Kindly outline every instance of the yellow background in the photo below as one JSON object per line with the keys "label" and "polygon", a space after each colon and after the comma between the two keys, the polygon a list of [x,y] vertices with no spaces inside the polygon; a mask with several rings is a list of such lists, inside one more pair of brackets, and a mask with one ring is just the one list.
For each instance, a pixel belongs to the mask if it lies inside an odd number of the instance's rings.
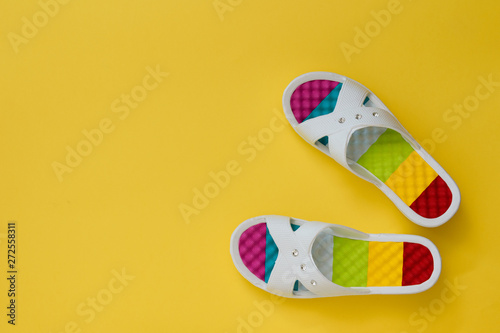
{"label": "yellow background", "polygon": [[[500,295],[498,258],[500,225],[498,219],[499,153],[500,86],[473,111],[464,113],[452,122],[445,119],[448,109],[474,95],[482,77],[500,81],[499,1],[455,1],[401,0],[400,14],[392,14],[390,24],[372,32],[373,38],[348,60],[339,47],[343,42],[355,46],[356,27],[363,30],[374,20],[371,11],[387,10],[389,1],[296,1],[232,0],[221,19],[212,1],[119,1],[75,0],[60,6],[58,13],[15,51],[7,36],[22,33],[23,17],[31,21],[41,7],[37,1],[1,1],[0,76],[1,115],[0,230],[0,331],[7,332],[242,332],[491,332],[499,330]],[[282,127],[251,162],[238,150],[282,112],[281,99],[284,88],[297,75],[318,70],[340,73],[361,82],[378,95],[419,142],[432,139],[434,129],[445,134],[431,152],[460,186],[463,204],[453,219],[437,229],[426,229],[409,222],[377,188],[356,177],[302,140],[280,117],[277,124]],[[432,289],[417,295],[348,297],[278,302],[240,276],[229,257],[229,237],[237,225],[248,218],[265,214],[276,214],[342,224],[370,233],[408,233],[429,237],[439,248],[444,263],[441,277]],[[18,325],[7,325],[6,241],[5,236],[9,219],[18,223]],[[52,167],[53,162],[65,163],[66,145],[74,148],[85,138],[81,131],[94,129],[107,117],[115,127],[71,173],[65,173],[60,183]],[[239,172],[188,224],[179,211],[180,204],[192,205],[194,192],[212,181],[208,173],[222,171],[231,160],[239,163]],[[143,82],[148,67],[170,73],[123,121],[111,108],[112,102]],[[92,320],[77,313],[77,307],[100,294],[104,298],[108,285],[123,268],[133,278]],[[442,295],[452,296],[447,283],[465,286],[451,302],[443,302]],[[431,307],[431,318],[423,320],[418,311]],[[267,304],[269,311],[262,312],[254,303]],[[255,326],[241,327],[250,321]]]}

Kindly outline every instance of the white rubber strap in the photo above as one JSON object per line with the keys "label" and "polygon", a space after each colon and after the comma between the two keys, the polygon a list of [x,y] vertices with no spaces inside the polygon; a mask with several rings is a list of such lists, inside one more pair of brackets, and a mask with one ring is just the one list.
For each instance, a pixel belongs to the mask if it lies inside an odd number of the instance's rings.
{"label": "white rubber strap", "polygon": [[295,127],[298,133],[308,142],[313,145],[323,137],[328,137],[328,145],[330,156],[334,158],[337,162],[348,168],[346,153],[348,142],[353,132],[359,129],[372,126],[392,129],[400,133],[407,139],[414,142],[411,136],[391,113],[387,110],[375,107],[364,107],[363,103],[369,91],[358,83],[349,79],[347,79],[342,88],[334,111],[326,115],[307,120]]}
{"label": "white rubber strap", "polygon": [[345,119],[345,122],[338,125],[346,125],[345,127],[333,132],[328,135],[328,148],[331,157],[346,167],[348,166],[346,156],[348,143],[352,134],[359,129],[372,126],[377,127],[388,128],[396,131],[401,134],[406,138],[411,138],[411,136],[390,112],[386,110],[374,107],[359,107],[357,108],[339,110],[339,116]]}
{"label": "white rubber strap", "polygon": [[298,280],[311,292],[320,296],[333,296],[362,293],[366,293],[367,291],[358,290],[337,285],[326,278],[318,269],[313,261],[311,253],[312,244],[319,233],[331,225],[319,222],[308,222],[302,225],[297,231],[293,232],[288,217],[278,216],[270,216],[267,224],[270,234],[273,238],[279,250],[278,257],[272,272],[268,281],[267,287],[269,291],[284,296],[292,296],[294,284]]}
{"label": "white rubber strap", "polygon": [[337,100],[336,108],[342,109],[355,108],[362,106],[366,97],[370,91],[368,90],[357,82],[347,78],[343,84]]}

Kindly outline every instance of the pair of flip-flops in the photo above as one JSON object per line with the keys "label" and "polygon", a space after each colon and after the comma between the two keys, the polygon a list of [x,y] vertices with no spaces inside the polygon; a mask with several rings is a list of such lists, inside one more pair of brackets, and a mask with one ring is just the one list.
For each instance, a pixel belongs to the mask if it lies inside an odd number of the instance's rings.
{"label": "pair of flip-flops", "polygon": [[[342,226],[319,222],[311,222],[282,216],[268,215],[247,220],[237,227],[232,236],[230,249],[233,260],[239,272],[254,285],[271,293],[286,297],[305,298],[370,294],[403,294],[421,292],[431,287],[440,276],[441,262],[438,250],[432,242],[421,236],[388,234],[367,234]],[[460,203],[460,193],[456,184],[441,166],[419,145],[375,94],[359,83],[344,76],[332,73],[316,72],[302,75],[291,82],[284,92],[283,105],[287,119],[298,134],[312,145],[334,159],[353,173],[379,187],[404,215],[421,226],[436,227],[448,221],[456,212]]]}

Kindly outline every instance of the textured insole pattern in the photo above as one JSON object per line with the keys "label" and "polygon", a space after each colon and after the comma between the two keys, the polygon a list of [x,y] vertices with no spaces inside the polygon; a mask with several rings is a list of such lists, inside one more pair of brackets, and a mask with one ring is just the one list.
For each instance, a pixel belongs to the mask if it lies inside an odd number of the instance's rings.
{"label": "textured insole pattern", "polygon": [[420,244],[405,242],[383,242],[356,240],[334,236],[334,242],[333,256],[333,267],[332,282],[347,287],[370,287],[393,286],[404,286],[421,284],[429,279],[433,271],[433,259],[429,249]]}
{"label": "textured insole pattern", "polygon": [[[430,251],[424,246],[420,244],[404,242],[371,242],[333,236],[323,232],[317,238],[313,246],[312,252],[315,263],[321,272],[336,284],[347,287],[403,286],[420,284],[428,280],[433,270],[433,260]],[[245,266],[258,278],[267,283],[278,256],[278,249],[268,230],[266,223],[261,223],[248,228],[241,236],[239,242],[239,252]],[[297,230],[299,226],[291,223],[293,231]],[[294,290],[298,290],[300,285],[296,282]]]}
{"label": "textured insole pattern", "polygon": [[330,93],[341,83],[328,80],[315,80],[302,83],[293,93],[291,97],[291,107],[296,118],[299,123],[303,122]]}
{"label": "textured insole pattern", "polygon": [[[249,228],[244,232],[242,234],[239,241],[239,251],[241,259],[247,268],[257,277],[267,283],[278,256],[279,250],[270,234],[266,223],[260,223]],[[295,231],[300,227],[299,225],[291,224],[292,230]],[[294,290],[298,290],[299,284],[297,280],[294,287]]]}
{"label": "textured insole pattern", "polygon": [[[433,170],[399,133],[393,130],[376,127],[369,127],[358,130],[352,134],[347,150],[347,158],[354,163],[359,164],[388,186],[393,191],[414,211],[421,216],[427,218],[435,218],[444,214],[451,204],[452,198],[451,190],[441,177]],[[326,80],[314,80],[301,84],[291,95],[291,109],[298,123],[333,112],[335,108],[340,91],[342,87],[342,83]],[[328,138],[324,137],[317,141],[324,145],[328,145]],[[369,101],[367,97],[364,102],[366,106]]]}

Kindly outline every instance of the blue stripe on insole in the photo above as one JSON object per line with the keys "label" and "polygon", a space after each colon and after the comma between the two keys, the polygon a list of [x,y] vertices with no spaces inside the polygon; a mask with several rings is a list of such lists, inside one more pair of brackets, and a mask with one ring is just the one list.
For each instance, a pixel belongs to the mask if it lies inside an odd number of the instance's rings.
{"label": "blue stripe on insole", "polygon": [[305,121],[324,115],[328,114],[334,111],[340,91],[342,87],[342,83],[339,83],[318,105],[304,120]]}

